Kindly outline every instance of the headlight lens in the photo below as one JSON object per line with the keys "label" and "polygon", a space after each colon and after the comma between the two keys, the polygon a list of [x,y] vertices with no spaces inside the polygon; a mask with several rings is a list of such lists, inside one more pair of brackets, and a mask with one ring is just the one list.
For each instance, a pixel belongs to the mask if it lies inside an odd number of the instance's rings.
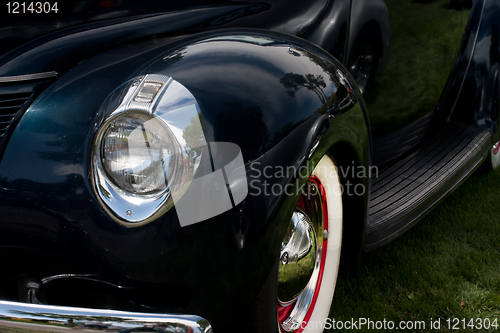
{"label": "headlight lens", "polygon": [[150,114],[138,113],[125,113],[112,120],[105,131],[101,141],[101,160],[105,173],[113,184],[127,192],[135,194],[152,194],[164,191],[173,181],[181,162],[179,145],[170,130],[163,122]]}

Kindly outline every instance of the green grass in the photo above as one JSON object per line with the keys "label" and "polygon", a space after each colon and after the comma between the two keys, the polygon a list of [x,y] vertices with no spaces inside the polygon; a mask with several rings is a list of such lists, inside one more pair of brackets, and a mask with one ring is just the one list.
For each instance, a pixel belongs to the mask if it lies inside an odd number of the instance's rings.
{"label": "green grass", "polygon": [[[484,318],[497,319],[500,326],[500,169],[485,175],[474,175],[443,202],[423,220],[401,237],[389,244],[366,255],[356,279],[343,270],[340,275],[330,316],[338,320],[348,320],[360,318],[368,318],[374,321],[387,319],[395,321],[420,320],[428,322],[440,318],[442,324],[440,332],[473,331],[469,329],[463,330],[449,330],[442,326],[445,320],[456,318],[461,319]],[[351,330],[357,332],[362,332],[370,330]],[[425,332],[431,331],[427,325]],[[477,330],[481,332],[496,330]]]}

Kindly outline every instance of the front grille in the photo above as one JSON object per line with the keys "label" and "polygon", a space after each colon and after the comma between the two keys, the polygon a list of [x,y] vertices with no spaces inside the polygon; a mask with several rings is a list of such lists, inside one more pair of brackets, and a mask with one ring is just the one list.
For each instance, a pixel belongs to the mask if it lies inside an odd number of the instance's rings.
{"label": "front grille", "polygon": [[44,89],[45,90],[55,79],[40,80],[42,79],[35,79],[31,80],[26,80],[3,82],[0,81],[0,160],[6,147],[9,139],[20,120],[25,112]]}
{"label": "front grille", "polygon": [[25,109],[28,103],[33,95],[33,91],[27,91],[29,92],[12,93],[2,94],[0,91],[0,143],[3,139],[7,130],[21,110]]}

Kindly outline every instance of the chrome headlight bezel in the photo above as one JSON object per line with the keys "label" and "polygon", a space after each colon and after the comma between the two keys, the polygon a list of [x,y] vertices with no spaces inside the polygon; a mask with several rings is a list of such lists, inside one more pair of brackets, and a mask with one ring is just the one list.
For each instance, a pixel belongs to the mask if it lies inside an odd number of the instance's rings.
{"label": "chrome headlight bezel", "polygon": [[[201,150],[186,143],[183,134],[188,122],[191,126],[192,131],[193,124],[201,139],[198,143],[200,147],[206,145],[199,116],[200,110],[197,102],[193,95],[181,84],[169,77],[155,74],[148,75],[134,79],[123,88],[116,91],[107,99],[112,100],[118,99],[118,106],[110,110],[104,110],[104,119],[98,126],[92,149],[91,175],[93,188],[103,207],[116,222],[128,227],[137,227],[153,221],[173,207],[174,203],[174,198],[178,198],[189,184],[195,173],[196,162],[201,156]],[[159,123],[171,140],[175,168],[165,188],[143,193],[135,193],[128,188],[122,188],[113,179],[103,160],[102,146],[105,135],[110,126],[122,117],[133,117],[134,115]]]}

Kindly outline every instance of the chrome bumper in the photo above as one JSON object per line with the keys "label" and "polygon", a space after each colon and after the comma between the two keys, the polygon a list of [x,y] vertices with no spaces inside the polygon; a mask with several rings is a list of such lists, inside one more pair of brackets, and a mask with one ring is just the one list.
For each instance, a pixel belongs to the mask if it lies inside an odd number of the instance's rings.
{"label": "chrome bumper", "polygon": [[73,329],[99,331],[128,333],[137,331],[175,333],[213,333],[208,321],[200,317],[192,315],[178,315],[130,312],[59,306],[0,301],[0,332],[2,327],[12,327],[30,331],[67,332]]}

